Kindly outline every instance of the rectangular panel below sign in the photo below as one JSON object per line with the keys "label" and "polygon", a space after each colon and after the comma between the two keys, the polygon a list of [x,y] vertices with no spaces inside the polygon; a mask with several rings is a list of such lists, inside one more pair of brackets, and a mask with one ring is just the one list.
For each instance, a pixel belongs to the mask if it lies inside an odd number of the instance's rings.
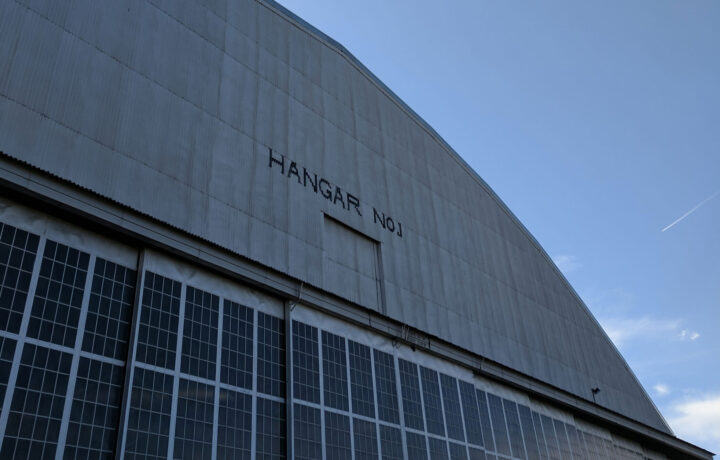
{"label": "rectangular panel below sign", "polygon": [[382,270],[379,243],[365,235],[349,227],[326,214],[324,220],[323,245],[324,250],[323,263],[323,288],[360,305],[383,312],[382,285]]}

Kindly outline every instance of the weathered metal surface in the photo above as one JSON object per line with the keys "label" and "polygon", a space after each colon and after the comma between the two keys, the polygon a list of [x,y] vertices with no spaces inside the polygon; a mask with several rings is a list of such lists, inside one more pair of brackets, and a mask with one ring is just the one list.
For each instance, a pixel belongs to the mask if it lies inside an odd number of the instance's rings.
{"label": "weathered metal surface", "polygon": [[[372,309],[385,309],[388,316],[590,400],[590,388],[601,387],[597,403],[668,433],[669,429],[611,342],[542,249],[476,174],[418,117],[337,44],[271,2],[239,1],[143,0],[54,2],[56,1],[0,1],[0,149],[35,166],[281,272]],[[378,294],[378,285],[367,281],[366,264],[356,260],[357,282],[334,282],[325,259],[325,214],[380,243],[384,305]]]}

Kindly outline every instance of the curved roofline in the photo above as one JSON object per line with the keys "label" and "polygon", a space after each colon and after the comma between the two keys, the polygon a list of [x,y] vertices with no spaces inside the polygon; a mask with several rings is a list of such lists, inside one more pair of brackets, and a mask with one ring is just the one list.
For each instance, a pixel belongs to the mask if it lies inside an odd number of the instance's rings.
{"label": "curved roofline", "polygon": [[598,326],[606,340],[612,347],[656,411],[669,433],[675,436],[674,432],[618,349],[582,299],[537,240],[494,191],[482,178],[442,137],[438,132],[410,107],[381,80],[340,43],[274,0],[255,0],[260,4],[271,9],[280,14],[296,26],[306,31],[342,56],[375,85],[391,100],[395,103],[440,144],[453,160],[457,162],[490,196],[510,218],[551,266],[569,291],[579,302],[593,322]]}

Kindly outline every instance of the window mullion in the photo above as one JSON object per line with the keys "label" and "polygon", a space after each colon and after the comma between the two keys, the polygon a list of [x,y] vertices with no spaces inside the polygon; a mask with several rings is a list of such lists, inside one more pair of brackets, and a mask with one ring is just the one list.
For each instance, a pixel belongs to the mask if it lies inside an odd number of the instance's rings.
{"label": "window mullion", "polygon": [[185,309],[186,305],[187,284],[182,283],[181,288],[179,311],[178,328],[176,347],[175,364],[173,374],[173,393],[170,418],[170,424],[168,444],[168,459],[174,458],[174,445],[176,426],[177,410],[179,395],[180,374],[182,357],[182,347],[184,332]]}
{"label": "window mullion", "polygon": [[82,346],[85,327],[91,293],[91,289],[94,275],[96,260],[96,255],[91,255],[89,261],[85,283],[78,327],[77,329],[71,368],[64,405],[63,413],[56,451],[56,460],[62,460],[64,453],[67,433],[74,394],[80,357],[80,351]]}
{"label": "window mullion", "polygon": [[467,432],[465,419],[463,399],[461,390],[460,385],[460,378],[455,379],[456,385],[456,389],[458,397],[459,406],[461,417],[461,424],[463,432],[464,438],[466,451],[469,456],[470,452],[470,440]]}
{"label": "window mullion", "polygon": [[130,336],[128,342],[126,369],[123,390],[123,396],[121,401],[119,430],[116,442],[115,456],[116,460],[123,458],[126,444],[127,427],[129,419],[131,394],[135,368],[137,344],[139,331],[140,315],[144,290],[145,277],[146,275],[144,267],[146,254],[144,249],[140,249],[138,257],[134,302],[133,306],[130,329]]}
{"label": "window mullion", "polygon": [[317,337],[318,351],[318,363],[319,361],[318,370],[319,389],[320,413],[321,439],[322,459],[326,460],[326,445],[325,422],[325,416],[324,409],[325,405],[324,400],[324,368],[323,357],[322,334],[322,330],[318,329]]}
{"label": "window mullion", "polygon": [[424,395],[423,384],[420,366],[416,365],[419,388],[420,400],[421,409],[423,418],[424,428],[424,436],[426,444],[426,450],[429,456],[430,454],[430,444],[428,427],[428,423],[425,411]]}
{"label": "window mullion", "polygon": [[350,344],[348,339],[344,338],[345,345],[346,363],[347,392],[350,435],[351,458],[355,460],[354,434],[354,425],[352,392],[352,388],[350,368]]}
{"label": "window mullion", "polygon": [[371,376],[374,402],[375,423],[374,421],[377,442],[376,447],[379,459],[383,458],[382,457],[381,448],[381,437],[379,421],[380,421],[380,414],[378,402],[378,387],[376,378],[375,361],[375,356],[374,349],[370,346],[370,360]]}
{"label": "window mullion", "polygon": [[225,302],[223,297],[219,297],[218,320],[218,331],[217,338],[215,384],[213,415],[213,426],[212,449],[211,459],[217,459],[217,449],[219,422],[220,388],[221,365],[222,353],[222,346],[224,311],[224,306]]}
{"label": "window mullion", "polygon": [[31,315],[32,307],[40,271],[43,260],[44,251],[47,238],[41,235],[36,253],[36,257],[27,294],[19,335],[16,345],[13,361],[6,389],[5,398],[0,415],[0,450],[4,439],[12,401],[14,391],[21,360],[23,347]]}
{"label": "window mullion", "polygon": [[436,376],[436,380],[438,384],[440,407],[440,412],[445,433],[445,446],[448,454],[448,458],[451,458],[450,447],[450,439],[449,430],[447,425],[447,421],[445,415],[444,405],[443,390],[442,381],[440,372],[435,372]]}
{"label": "window mullion", "polygon": [[393,346],[393,358],[396,387],[395,389],[398,399],[399,420],[401,429],[401,439],[404,459],[409,459],[409,456],[407,448],[407,439],[402,392],[402,386],[399,366],[400,366],[398,354],[398,347],[395,343]]}

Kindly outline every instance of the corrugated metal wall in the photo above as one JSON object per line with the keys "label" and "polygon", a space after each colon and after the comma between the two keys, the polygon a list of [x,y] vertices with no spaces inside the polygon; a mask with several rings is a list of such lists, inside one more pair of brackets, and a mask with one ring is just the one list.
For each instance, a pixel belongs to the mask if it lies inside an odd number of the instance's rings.
{"label": "corrugated metal wall", "polygon": [[[542,250],[475,175],[429,129],[357,63],[320,35],[279,11],[274,4],[240,1],[145,0],[53,2],[0,1],[0,150],[150,216],[313,285],[377,309],[377,296],[366,283],[325,284],[323,215],[328,215],[380,243],[387,315],[589,400],[591,387],[601,386],[599,404],[667,432],[667,427],[619,354]],[[303,173],[327,185],[316,190]],[[270,148],[281,161],[270,162]],[[361,203],[351,207],[349,193]]]}

